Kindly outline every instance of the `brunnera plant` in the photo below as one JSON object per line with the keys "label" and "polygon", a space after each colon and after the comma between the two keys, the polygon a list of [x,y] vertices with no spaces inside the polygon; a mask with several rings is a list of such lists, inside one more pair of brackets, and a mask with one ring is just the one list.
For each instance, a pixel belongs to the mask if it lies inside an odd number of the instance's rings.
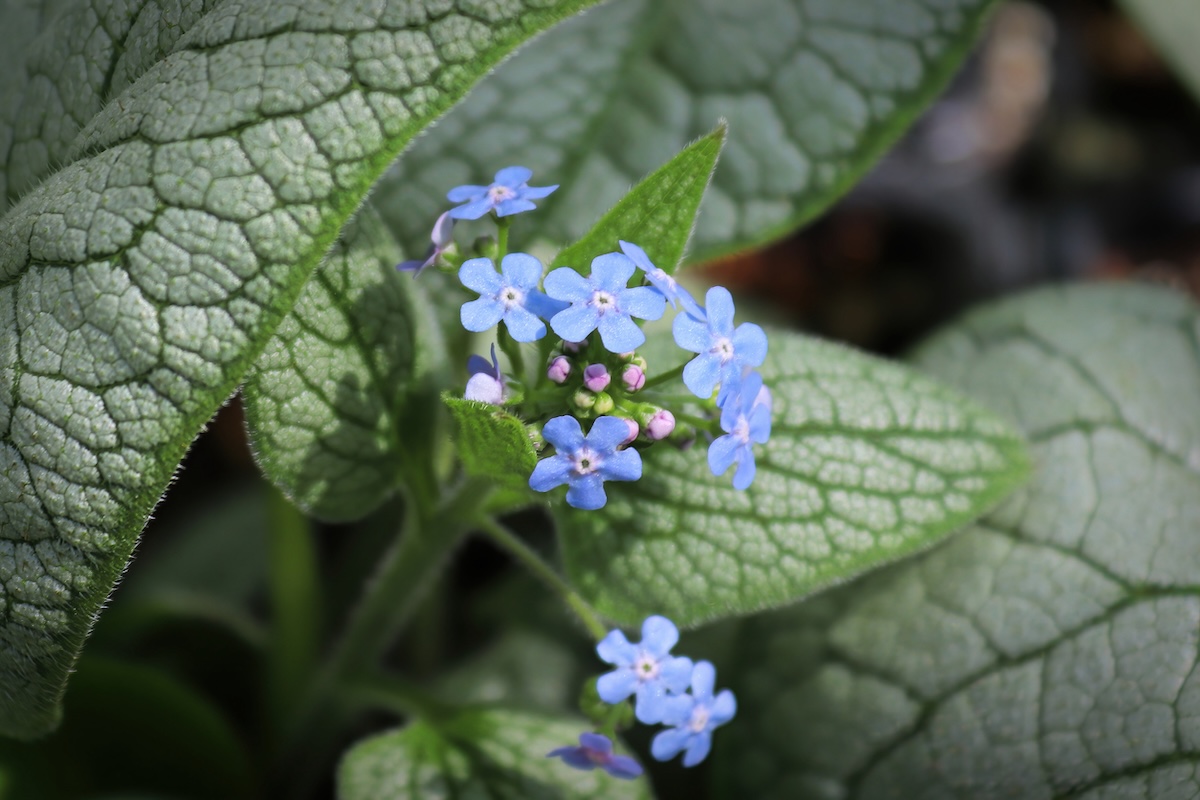
{"label": "brunnera plant", "polygon": [[[972,355],[934,347],[920,370],[740,317],[727,289],[688,290],[676,271],[691,259],[767,241],[810,218],[852,184],[942,86],[969,48],[990,4],[981,0],[665,2],[562,0],[283,0],[5,3],[0,100],[0,727],[0,790],[47,798],[136,789],[177,797],[315,796],[335,772],[338,797],[651,797],[644,764],[619,737],[635,723],[660,726],[647,747],[652,760],[731,773],[737,753],[712,734],[725,725],[757,730],[771,714],[727,638],[697,636],[676,656],[682,628],[774,624],[772,610],[937,543],[995,507],[1030,471],[1022,434],[1038,381],[1016,385],[1006,407],[959,377]],[[605,671],[527,642],[479,657],[439,681],[413,682],[388,654],[423,618],[420,603],[468,534],[484,535],[543,581],[579,624],[562,636],[593,644]],[[171,559],[128,565],[140,533],[198,430],[240,388],[254,458],[278,494],[221,503]],[[194,636],[239,673],[261,676],[233,721],[221,699],[168,669],[84,650],[91,628],[115,652],[162,629]],[[308,519],[359,523],[362,553],[335,582],[322,570]],[[62,717],[67,686],[94,709],[116,709],[132,722],[115,736]],[[549,683],[569,674],[578,707],[532,702],[508,674]],[[560,554],[550,559],[515,525],[540,507],[553,519]],[[1117,302],[1132,327],[1157,318],[1161,296]],[[1190,393],[1198,364],[1183,350],[1162,367]],[[362,739],[362,720],[382,712],[403,717],[402,727]],[[1195,338],[1195,309],[1170,307],[1174,335]],[[747,770],[746,785],[787,796],[794,784]],[[930,653],[954,632],[933,622],[921,630]],[[46,766],[58,757],[88,767],[69,778]],[[141,782],[117,783],[134,748]],[[109,615],[100,613],[127,565],[129,573]],[[1094,313],[1090,305],[1064,301],[1063,315]],[[475,693],[488,679],[505,689],[498,697]],[[1028,493],[1056,489],[1039,473]],[[265,591],[270,615],[250,612]],[[180,646],[175,661],[203,662]],[[620,629],[641,626],[636,645]]]}

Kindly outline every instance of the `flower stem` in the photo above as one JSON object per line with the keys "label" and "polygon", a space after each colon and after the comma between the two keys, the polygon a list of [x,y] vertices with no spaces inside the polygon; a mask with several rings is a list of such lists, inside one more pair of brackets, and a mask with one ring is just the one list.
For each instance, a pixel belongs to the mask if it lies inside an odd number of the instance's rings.
{"label": "flower stem", "polygon": [[506,527],[487,515],[481,515],[476,520],[476,524],[500,546],[521,562],[537,576],[547,583],[567,604],[578,617],[591,636],[598,641],[604,638],[608,632],[607,628],[600,620],[597,614],[560,575],[545,562],[542,557]]}
{"label": "flower stem", "polygon": [[507,253],[509,229],[512,221],[510,218],[506,218],[496,217],[497,231],[497,243],[496,262],[498,267]]}
{"label": "flower stem", "polygon": [[642,390],[650,389],[657,385],[673,380],[681,376],[686,365],[686,362],[664,373],[660,374],[648,379],[642,388]]}

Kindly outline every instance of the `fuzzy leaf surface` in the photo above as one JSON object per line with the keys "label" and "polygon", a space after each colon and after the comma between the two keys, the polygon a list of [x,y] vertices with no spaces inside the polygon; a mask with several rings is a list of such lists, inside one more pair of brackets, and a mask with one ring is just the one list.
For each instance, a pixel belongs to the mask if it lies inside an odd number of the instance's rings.
{"label": "fuzzy leaf surface", "polygon": [[528,478],[536,464],[537,456],[525,426],[518,418],[493,405],[443,394],[442,400],[450,410],[455,426],[455,440],[464,468],[470,475],[495,479],[499,485],[511,488],[527,487]]}
{"label": "fuzzy leaf surface", "polygon": [[743,729],[719,744],[719,795],[771,798],[1064,798],[1151,800],[1200,794],[1200,541],[1200,310],[1181,296],[1138,286],[1083,286],[1035,292],[982,309],[940,333],[917,352],[915,362],[1019,422],[1031,440],[1036,468],[1031,482],[983,520],[939,548],[797,607],[740,623],[724,679],[738,689]]}

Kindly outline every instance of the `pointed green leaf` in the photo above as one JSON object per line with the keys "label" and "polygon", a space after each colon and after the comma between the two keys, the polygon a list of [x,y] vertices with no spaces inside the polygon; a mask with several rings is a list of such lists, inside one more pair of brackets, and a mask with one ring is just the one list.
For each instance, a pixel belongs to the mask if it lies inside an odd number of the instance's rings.
{"label": "pointed green leaf", "polygon": [[1195,45],[1200,36],[1200,10],[1192,0],[1119,0],[1121,4],[1147,35],[1197,98],[1200,99],[1200,52]]}
{"label": "pointed green leaf", "polygon": [[431,371],[446,364],[440,349],[440,333],[420,289],[408,276],[395,273],[400,251],[373,211],[367,207],[348,225],[258,359],[243,388],[248,429],[257,460],[266,475],[306,512],[323,519],[343,521],[361,518],[382,504],[394,491],[403,468],[435,423],[436,390],[427,386]]}
{"label": "pointed green leaf", "polygon": [[771,441],[756,449],[757,479],[745,493],[732,489],[730,476],[712,476],[702,442],[684,452],[659,445],[645,452],[642,480],[607,484],[609,502],[600,512],[580,512],[559,503],[554,506],[569,576],[598,610],[624,623],[634,623],[650,613],[661,613],[685,626],[787,603],[870,568],[927,547],[989,508],[1022,480],[1027,470],[1022,441],[1005,424],[973,403],[903,367],[830,343],[778,330],[769,332],[771,350],[761,371],[775,398]]}
{"label": "pointed green leaf", "polygon": [[525,39],[588,4],[588,0],[477,5],[474,1],[379,2],[372,10],[337,0],[292,0],[268,6],[225,3],[191,27],[171,50],[96,115],[74,139],[60,169],[23,196],[0,221],[0,397],[0,642],[0,733],[35,736],[55,726],[62,688],[91,620],[127,560],[139,531],[192,437],[220,402],[230,395],[376,178],[417,133],[464,95],[471,84]]}
{"label": "pointed green leaf", "polygon": [[558,253],[551,267],[572,265],[586,267],[595,256],[618,250],[620,240],[629,241],[642,247],[655,265],[669,273],[673,272],[682,260],[689,240],[695,227],[696,215],[710,181],[726,137],[727,126],[723,123],[710,133],[687,146],[668,162],[640,181],[579,240]]}
{"label": "pointed green leaf", "polygon": [[450,410],[455,424],[455,440],[464,468],[470,475],[495,479],[498,483],[512,488],[525,487],[537,460],[536,452],[525,425],[521,420],[497,407],[483,402],[462,399],[446,393],[441,397]]}
{"label": "pointed green leaf", "polygon": [[702,259],[777,238],[817,215],[867,171],[942,88],[968,52],[992,2],[976,0],[613,0],[537,41],[501,67],[463,104],[413,145],[375,194],[381,210],[406,247],[422,248],[448,188],[458,184],[486,182],[498,167],[519,162],[561,189],[543,204],[546,211],[520,221],[559,244],[574,241],[635,182],[723,117],[730,122],[729,142],[700,216],[691,258]]}
{"label": "pointed green leaf", "polygon": [[644,778],[631,781],[616,779],[599,770],[579,771],[545,755],[557,747],[578,745],[578,735],[586,729],[586,721],[554,718],[506,710],[467,711],[439,728],[422,722],[360,742],[345,755],[338,774],[338,800],[449,800],[453,798],[486,797],[495,800],[584,800],[588,798],[650,798],[647,782]]}
{"label": "pointed green leaf", "polygon": [[1152,288],[1084,286],[1041,291],[982,309],[934,338],[916,354],[918,363],[1020,422],[1034,444],[1034,480],[984,520],[936,550],[797,607],[736,625],[739,650],[721,674],[739,693],[740,734],[718,743],[719,796],[906,798],[1141,798],[1192,797],[1200,793],[1200,658],[1200,413],[1200,310],[1183,297]]}

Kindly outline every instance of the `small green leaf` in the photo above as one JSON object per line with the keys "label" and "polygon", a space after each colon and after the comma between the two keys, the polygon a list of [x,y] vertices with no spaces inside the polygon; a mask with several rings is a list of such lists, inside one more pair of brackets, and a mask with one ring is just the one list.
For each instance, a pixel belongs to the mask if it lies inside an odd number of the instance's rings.
{"label": "small green leaf", "polygon": [[789,610],[736,624],[737,653],[721,674],[739,693],[740,734],[718,742],[719,796],[905,798],[1141,798],[1194,797],[1200,794],[1200,583],[1200,308],[1165,290],[1125,285],[1044,290],[984,308],[938,335],[916,353],[916,362],[1020,422],[1034,446],[1034,480],[989,516],[940,548]]}
{"label": "small green leaf", "polygon": [[642,480],[607,484],[609,504],[598,512],[581,512],[554,504],[568,575],[599,611],[627,624],[660,612],[685,626],[783,604],[934,543],[997,502],[1028,472],[1022,442],[1006,425],[971,402],[903,367],[833,344],[778,330],[769,332],[770,352],[761,372],[775,399],[772,439],[757,450],[758,476],[747,492],[733,490],[730,476],[712,476],[702,443],[684,452],[660,445],[645,452]]}
{"label": "small green leaf", "polygon": [[415,143],[374,194],[379,207],[406,248],[422,249],[448,189],[458,184],[486,182],[498,168],[515,162],[533,169],[537,177],[562,186],[538,214],[523,217],[519,225],[560,244],[575,241],[636,182],[721,118],[730,121],[730,138],[700,214],[690,258],[704,259],[780,237],[821,212],[859,179],[939,92],[966,56],[993,3],[989,0],[613,0],[568,23],[524,49],[490,76],[471,97]]}
{"label": "small green leaf", "polygon": [[485,797],[495,800],[584,800],[588,798],[650,798],[646,779],[618,780],[599,770],[579,771],[545,755],[557,747],[578,745],[578,735],[586,729],[586,721],[546,717],[506,710],[465,711],[448,724],[438,727],[422,722],[360,742],[345,755],[338,774],[338,800],[448,800],[452,798]]}
{"label": "small green leaf", "polygon": [[419,447],[437,421],[434,415],[436,392],[425,378],[446,359],[440,355],[440,332],[418,286],[407,276],[394,272],[401,253],[370,207],[362,210],[315,273],[257,361],[243,388],[248,429],[256,459],[266,475],[291,499],[310,514],[326,520],[347,521],[364,517],[391,496],[407,459],[425,463]]}
{"label": "small green leaf", "polygon": [[669,273],[674,272],[683,258],[687,244],[694,230],[696,215],[715,168],[726,137],[727,126],[722,122],[715,130],[685,148],[669,161],[637,184],[579,240],[558,253],[551,266],[586,266],[596,256],[617,250],[621,239],[641,246],[655,265]]}
{"label": "small green leaf", "polygon": [[1158,48],[1164,58],[1169,62],[1196,97],[1200,101],[1200,50],[1195,46],[1200,37],[1200,10],[1192,0],[1120,0],[1120,3]]}
{"label": "small green leaf", "polygon": [[528,478],[536,464],[537,455],[526,427],[518,418],[493,405],[477,401],[461,399],[446,393],[441,398],[451,411],[456,430],[455,440],[465,469],[469,475],[491,478],[508,487],[527,486]]}

